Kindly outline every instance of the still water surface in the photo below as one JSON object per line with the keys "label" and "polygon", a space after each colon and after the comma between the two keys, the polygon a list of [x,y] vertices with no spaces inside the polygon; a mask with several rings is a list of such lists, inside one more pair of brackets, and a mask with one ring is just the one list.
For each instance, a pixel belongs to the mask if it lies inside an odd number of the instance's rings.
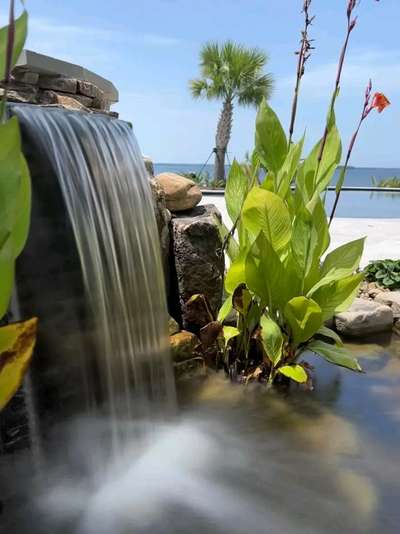
{"label": "still water surface", "polygon": [[[289,395],[270,393],[258,386],[232,386],[220,374],[185,382],[180,387],[180,414],[177,420],[154,423],[152,437],[144,443],[133,439],[117,463],[111,464],[101,445],[104,426],[102,419],[82,419],[56,432],[54,445],[42,478],[34,482],[20,466],[21,499],[17,514],[11,514],[12,506],[3,510],[3,532],[12,533],[124,534],[221,533],[349,533],[354,534],[397,533],[400,519],[400,338],[374,340],[373,344],[351,345],[351,350],[359,357],[366,374],[355,374],[315,360],[316,370],[315,390],[309,393],[294,389]],[[121,422],[139,428],[141,423]]]}

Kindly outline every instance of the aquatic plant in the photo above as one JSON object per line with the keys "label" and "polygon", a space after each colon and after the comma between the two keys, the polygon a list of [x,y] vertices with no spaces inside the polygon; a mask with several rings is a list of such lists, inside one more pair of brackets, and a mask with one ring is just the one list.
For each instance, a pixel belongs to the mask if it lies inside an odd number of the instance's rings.
{"label": "aquatic plant", "polygon": [[249,49],[230,41],[221,44],[211,42],[204,45],[200,53],[200,60],[201,78],[190,81],[190,90],[194,98],[205,98],[209,100],[223,100],[223,105],[217,128],[214,151],[215,155],[214,179],[225,179],[225,158],[231,135],[233,116],[233,108],[235,103],[241,106],[258,106],[263,98],[268,99],[272,93],[273,80],[271,74],[263,72],[268,59],[266,53],[256,48]]}
{"label": "aquatic plant", "polygon": [[[9,306],[14,284],[15,261],[24,248],[29,229],[31,196],[29,171],[21,149],[21,137],[17,117],[8,118],[6,108],[8,84],[11,78],[11,72],[23,48],[26,39],[28,15],[25,10],[15,21],[14,14],[14,1],[10,0],[9,25],[0,29],[0,73],[5,73],[1,83],[3,94],[0,106],[0,320],[6,315]],[[36,328],[36,318],[22,323],[9,324],[0,328],[0,410],[5,406],[20,386],[31,357],[35,342]]]}
{"label": "aquatic plant", "polygon": [[370,282],[375,282],[382,287],[392,290],[400,289],[400,260],[393,260],[388,259],[384,260],[379,260],[370,262],[364,271],[365,279]]}
{"label": "aquatic plant", "polygon": [[[365,239],[354,240],[326,254],[330,243],[329,227],[324,202],[326,191],[340,162],[342,146],[335,119],[335,106],[339,92],[341,78],[350,36],[356,25],[354,14],[356,2],[349,1],[346,12],[347,26],[345,41],[339,57],[338,69],[323,135],[308,155],[302,160],[304,137],[296,143],[292,142],[301,77],[311,49],[308,30],[313,19],[309,14],[311,0],[305,0],[303,4],[306,31],[302,33],[302,42],[288,139],[276,114],[264,100],[260,106],[256,120],[255,149],[252,158],[251,172],[245,172],[243,167],[234,161],[227,180],[225,195],[226,207],[232,223],[232,228],[221,227],[224,246],[232,261],[224,283],[228,296],[219,313],[218,320],[222,324],[233,308],[237,315],[236,326],[224,326],[222,331],[225,341],[224,362],[229,374],[246,380],[257,379],[272,383],[289,378],[299,383],[311,384],[311,368],[302,358],[308,351],[318,354],[331,363],[361,372],[358,362],[347,353],[338,335],[325,325],[336,313],[344,311],[349,307],[357,293],[364,274],[358,272]],[[370,81],[365,94],[362,115],[355,133],[351,139],[337,189],[337,204],[354,144],[362,123],[374,108],[381,112],[390,102],[380,93],[372,94],[372,85]],[[258,184],[260,169],[266,174],[262,183]]]}

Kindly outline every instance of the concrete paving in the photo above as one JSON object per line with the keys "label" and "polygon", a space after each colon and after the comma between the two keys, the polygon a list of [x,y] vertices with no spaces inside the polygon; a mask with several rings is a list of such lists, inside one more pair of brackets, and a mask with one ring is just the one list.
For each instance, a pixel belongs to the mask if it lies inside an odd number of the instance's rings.
{"label": "concrete paving", "polygon": [[[347,218],[335,218],[331,227],[331,244],[330,249],[335,248],[345,243],[365,236],[367,237],[363,256],[361,264],[362,267],[372,260],[383,259],[400,259],[400,218],[392,219]],[[222,195],[204,194],[201,204],[214,204],[220,211],[225,224],[230,227],[231,223],[225,208],[225,203]]]}

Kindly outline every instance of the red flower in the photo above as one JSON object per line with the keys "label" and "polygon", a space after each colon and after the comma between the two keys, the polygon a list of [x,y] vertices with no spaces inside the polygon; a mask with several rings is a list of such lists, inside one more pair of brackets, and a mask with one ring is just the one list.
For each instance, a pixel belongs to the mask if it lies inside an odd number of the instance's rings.
{"label": "red flower", "polygon": [[371,106],[371,108],[376,108],[379,113],[381,113],[386,107],[390,105],[390,102],[384,94],[378,92],[374,94]]}

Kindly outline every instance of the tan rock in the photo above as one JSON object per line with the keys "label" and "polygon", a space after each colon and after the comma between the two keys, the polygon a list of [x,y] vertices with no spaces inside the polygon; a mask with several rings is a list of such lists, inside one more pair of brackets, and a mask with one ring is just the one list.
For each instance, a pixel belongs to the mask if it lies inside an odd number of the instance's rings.
{"label": "tan rock", "polygon": [[178,362],[187,360],[194,357],[194,349],[201,344],[197,336],[192,333],[185,331],[180,332],[170,336],[170,345],[173,361]]}
{"label": "tan rock", "polygon": [[169,336],[179,333],[180,328],[178,323],[177,322],[173,317],[169,316],[168,326],[169,332]]}
{"label": "tan rock", "polygon": [[192,209],[201,201],[202,195],[200,188],[194,181],[174,173],[162,173],[156,176],[156,179],[164,191],[167,205],[167,208],[172,211],[184,211]]}

